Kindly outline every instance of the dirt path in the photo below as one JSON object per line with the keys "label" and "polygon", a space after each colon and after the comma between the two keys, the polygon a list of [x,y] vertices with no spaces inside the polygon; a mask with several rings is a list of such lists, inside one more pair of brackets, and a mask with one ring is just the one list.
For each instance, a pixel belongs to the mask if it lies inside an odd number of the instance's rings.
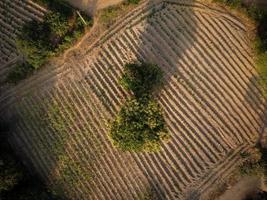
{"label": "dirt path", "polygon": [[98,24],[99,25],[98,21],[99,23],[99,17],[96,17],[94,20],[93,25],[89,31],[72,47],[66,50],[63,55],[62,60],[65,61],[65,60],[72,52],[77,51],[75,52],[79,51],[79,47],[80,48],[83,43],[84,45],[85,40],[87,40],[92,34],[93,33],[94,33],[97,28]]}
{"label": "dirt path", "polygon": [[[64,54],[67,61],[61,66],[54,65],[54,70],[47,69],[24,81],[11,91],[1,96],[0,105],[7,110],[3,113],[13,120],[13,113],[17,115],[18,123],[12,136],[13,146],[29,158],[28,162],[44,178],[49,177],[50,173],[62,165],[53,155],[46,152],[41,146],[50,149],[53,144],[61,139],[58,133],[48,126],[40,127],[38,117],[42,116],[42,111],[56,104],[60,113],[56,121],[64,123],[69,143],[65,144],[67,157],[80,164],[81,170],[93,175],[91,180],[85,180],[77,174],[72,175],[73,179],[80,180],[79,185],[67,187],[69,183],[66,180],[66,191],[73,191],[73,199],[117,200],[122,199],[134,200],[151,191],[160,199],[183,199],[193,189],[198,192],[192,194],[190,200],[195,200],[209,195],[213,188],[232,173],[237,165],[241,163],[240,152],[246,152],[257,138],[266,110],[264,101],[255,82],[256,75],[248,48],[245,32],[245,26],[236,18],[218,8],[187,0],[155,0],[145,2],[128,13],[109,29],[101,34],[101,24],[96,23],[89,33],[71,49]],[[136,60],[154,62],[163,68],[165,83],[157,97],[165,115],[167,124],[172,137],[170,142],[162,145],[162,151],[157,153],[131,154],[115,150],[107,137],[107,122],[114,118],[124,101],[130,96],[119,84],[124,64]],[[97,35],[98,39],[90,43]],[[76,170],[75,166],[70,169]]]}
{"label": "dirt path", "polygon": [[261,186],[261,179],[260,179],[257,177],[245,177],[242,179],[235,185],[224,193],[218,200],[243,200],[247,195],[257,191]]}

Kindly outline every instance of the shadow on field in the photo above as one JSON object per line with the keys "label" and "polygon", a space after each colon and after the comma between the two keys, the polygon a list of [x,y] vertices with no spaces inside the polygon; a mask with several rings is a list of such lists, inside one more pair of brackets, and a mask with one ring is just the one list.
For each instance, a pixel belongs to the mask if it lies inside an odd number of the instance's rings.
{"label": "shadow on field", "polygon": [[[161,200],[181,197],[180,192],[199,177],[193,177],[198,170],[202,173],[202,154],[207,153],[205,144],[210,141],[198,142],[207,136],[220,138],[221,132],[225,134],[230,146],[235,147],[235,138],[230,138],[244,130],[251,131],[250,124],[243,123],[250,117],[244,116],[239,117],[239,109],[234,104],[244,99],[253,107],[258,107],[259,101],[257,96],[259,91],[255,90],[253,77],[247,87],[247,93],[244,98],[241,92],[237,96],[229,91],[236,85],[241,88],[235,80],[237,73],[231,69],[233,61],[226,50],[232,51],[224,45],[229,41],[220,42],[220,37],[213,43],[206,42],[205,36],[214,37],[208,30],[211,26],[204,22],[209,20],[203,17],[202,21],[196,16],[198,11],[192,7],[190,2],[180,4],[178,0],[152,0],[141,2],[142,9],[137,9],[125,17],[129,20],[123,25],[123,21],[111,27],[104,35],[105,41],[94,46],[94,50],[80,60],[74,57],[69,57],[64,63],[59,65],[53,63],[41,72],[18,85],[16,92],[4,101],[1,107],[7,108],[5,116],[13,125],[10,141],[27,165],[47,182],[51,184],[54,191],[66,196],[74,196],[74,199],[90,199],[91,191],[100,200],[109,197],[117,200],[127,196],[127,199],[138,199],[136,195],[139,191],[148,187],[154,197]],[[171,126],[171,142],[163,146],[162,151],[158,153],[132,154],[120,152],[112,147],[108,140],[104,124],[117,113],[117,109],[121,104],[123,93],[116,82],[121,76],[121,65],[134,61],[147,62],[159,65],[164,72],[164,91],[168,95],[155,95],[160,98],[165,110],[169,114],[168,122]],[[198,199],[201,195],[199,191],[190,190],[188,197]],[[261,115],[262,129],[265,129],[266,105]],[[210,147],[212,154],[222,153]],[[226,37],[218,31],[217,36]],[[205,31],[202,39],[198,36]],[[193,138],[197,141],[184,141]],[[212,115],[213,122],[208,120],[212,117],[206,115]],[[209,113],[200,113],[209,109]],[[7,104],[10,99],[14,104]],[[117,34],[111,34],[115,29]],[[222,57],[223,61],[215,59]],[[191,168],[190,163],[196,165]],[[128,186],[131,181],[136,182]],[[183,173],[188,173],[186,178]],[[203,138],[199,134],[205,134]],[[191,151],[191,147],[197,148]]]}
{"label": "shadow on field", "polygon": [[[121,185],[120,181],[112,173],[105,181],[102,176],[103,171],[110,173],[110,171],[120,173],[119,164],[115,163],[109,165],[111,169],[104,168],[110,154],[118,156],[122,163],[128,163],[129,158],[134,166],[127,166],[139,170],[143,176],[143,182],[150,184],[146,187],[151,189],[159,199],[165,199],[173,191],[169,184],[165,184],[166,171],[171,170],[169,164],[164,159],[166,152],[171,150],[165,146],[163,152],[147,155],[140,154],[136,155],[141,161],[148,163],[146,167],[139,167],[136,160],[128,154],[113,150],[99,139],[106,133],[98,132],[99,124],[93,125],[90,134],[86,126],[92,125],[80,113],[86,114],[78,108],[85,104],[85,101],[75,105],[78,100],[75,92],[70,90],[72,82],[77,82],[75,70],[80,67],[77,60],[69,58],[63,65],[67,66],[60,72],[61,65],[53,64],[35,76],[30,78],[17,87],[18,91],[9,98],[16,103],[7,109],[6,117],[14,123],[10,140],[14,148],[18,150],[29,167],[47,182],[52,184],[54,191],[63,195],[72,195],[77,199],[83,199],[76,195],[90,195],[90,190],[86,187],[89,179],[93,178],[101,183],[106,182],[110,185]],[[178,79],[183,77],[184,69],[189,64],[183,57],[188,54],[196,39],[195,33],[199,25],[193,16],[195,11],[190,5],[180,5],[178,1],[158,1],[151,0],[146,2],[143,9],[146,17],[139,13],[135,16],[140,21],[127,24],[127,33],[121,37],[122,43],[132,44],[124,48],[124,55],[118,55],[128,62],[136,60],[158,64],[164,71],[166,83],[173,78]],[[179,189],[179,180],[181,175],[175,171],[171,171],[172,175],[172,187]],[[116,188],[117,193],[113,193],[114,199],[124,193],[129,194],[122,188]],[[103,87],[102,97],[111,101],[108,89]],[[123,175],[131,177],[135,175],[123,170]],[[102,82],[98,80],[93,86],[100,87]],[[163,172],[158,170],[163,166],[167,170]],[[102,55],[96,55],[97,59],[102,59]],[[94,171],[94,175],[89,174],[89,170]],[[155,163],[160,166],[155,169]],[[107,105],[106,110],[112,109]],[[100,77],[93,77],[95,81]],[[115,40],[115,35],[110,37]],[[100,163],[94,163],[97,159]],[[137,194],[136,190],[131,193]],[[117,74],[112,75],[118,78]],[[102,151],[105,155],[101,156]],[[112,31],[114,27],[109,30]]]}
{"label": "shadow on field", "polygon": [[[134,27],[127,27],[128,35],[133,35],[131,43],[135,45],[128,50],[129,58],[128,62],[136,62],[134,61],[154,63],[160,66],[164,73],[164,86],[174,79],[183,79],[184,68],[188,64],[184,57],[191,53],[191,49],[194,45],[196,38],[196,31],[198,28],[199,24],[195,19],[194,14],[196,11],[189,5],[193,4],[189,2],[180,4],[179,1],[167,1],[157,4],[152,0],[147,3],[147,7],[151,7],[147,17],[140,24],[134,24]],[[165,147],[169,145],[167,144],[161,152],[144,155],[140,154],[136,155],[144,162],[150,163],[148,167],[139,167],[139,170],[143,172],[144,176],[148,179],[148,183],[154,194],[157,198],[162,200],[174,197],[179,193],[179,181],[181,174],[177,173],[163,157],[168,156],[172,148],[173,147]],[[167,174],[167,176],[172,172],[171,183],[167,185],[163,177]],[[154,168],[155,163],[161,167]],[[175,157],[181,155],[172,155]],[[179,154],[178,152],[172,153]]]}
{"label": "shadow on field", "polygon": [[249,81],[244,99],[248,102],[255,107],[255,110],[258,114],[259,112],[259,119],[257,119],[259,124],[258,141],[260,142],[262,138],[264,133],[266,134],[267,126],[267,107],[266,96],[265,98],[262,90],[261,92],[262,89],[260,85],[260,77],[253,75],[252,76]]}

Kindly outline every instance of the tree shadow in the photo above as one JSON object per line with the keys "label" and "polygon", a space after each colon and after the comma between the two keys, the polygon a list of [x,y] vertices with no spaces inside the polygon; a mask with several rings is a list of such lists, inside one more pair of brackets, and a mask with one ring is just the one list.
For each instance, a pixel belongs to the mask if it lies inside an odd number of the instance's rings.
{"label": "tree shadow", "polygon": [[246,92],[245,96],[244,97],[245,101],[250,103],[250,104],[253,108],[254,111],[258,114],[258,118],[256,119],[258,122],[258,133],[257,142],[261,142],[263,136],[266,131],[267,127],[267,111],[266,96],[265,98],[263,89],[260,84],[260,78],[258,75],[252,74],[247,85]]}
{"label": "tree shadow", "polygon": [[[61,66],[55,66],[53,73],[43,73],[40,77],[36,76],[30,79],[11,96],[16,99],[16,104],[9,107],[8,116],[18,116],[19,120],[16,124],[12,136],[15,148],[20,145],[23,154],[28,155],[27,161],[46,181],[50,181],[49,176],[53,175],[60,165],[71,166],[68,176],[73,172],[80,178],[80,167],[76,167],[62,157],[66,153],[73,155],[72,159],[86,163],[81,166],[81,171],[92,172],[93,183],[85,181],[71,189],[76,190],[82,195],[90,195],[91,190],[100,199],[117,198],[122,199],[129,195],[129,199],[136,197],[136,190],[147,187],[152,188],[160,199],[175,198],[176,193],[181,192],[193,180],[197,180],[195,171],[204,172],[214,161],[210,157],[225,153],[229,148],[227,139],[222,140],[226,143],[212,148],[209,143],[224,134],[229,132],[234,135],[235,128],[233,124],[241,122],[245,130],[249,129],[241,119],[236,119],[233,115],[238,113],[236,109],[230,116],[232,121],[231,127],[223,116],[232,110],[233,103],[225,104],[222,98],[230,98],[224,94],[219,95],[216,90],[222,91],[222,83],[229,79],[218,77],[211,73],[214,71],[222,76],[230,68],[227,63],[214,60],[211,56],[212,52],[207,53],[203,50],[218,48],[223,57],[228,58],[223,51],[224,44],[217,38],[219,42],[210,41],[207,35],[214,33],[209,28],[215,25],[208,21],[210,12],[227,20],[227,16],[201,3],[184,2],[172,0],[167,1],[151,0],[141,2],[141,6],[136,8],[121,19],[92,44],[87,50],[85,55],[81,55],[80,59],[70,58]],[[162,152],[147,154],[131,154],[118,151],[111,146],[106,135],[108,130],[102,125],[113,119],[123,102],[129,96],[118,83],[121,76],[124,64],[137,61],[158,64],[164,72],[164,85],[162,91],[155,95],[160,101],[166,114],[172,137],[171,142],[163,145]],[[53,118],[52,126],[42,123],[53,109],[56,113]],[[214,112],[219,119],[205,118],[206,109],[210,117]],[[61,145],[57,152],[51,152],[52,147],[57,144]],[[205,148],[214,155],[204,157]],[[214,106],[230,106],[230,108],[220,110]],[[60,131],[68,132],[66,138],[62,138]],[[212,101],[202,103],[207,95]],[[208,78],[213,75],[217,77],[210,83]],[[56,101],[59,107],[55,109],[51,102]],[[127,185],[130,181],[137,182],[133,187]],[[207,138],[207,142],[202,140],[200,132]],[[205,16],[200,14],[205,9],[209,9]],[[195,197],[199,195],[197,191],[192,191]],[[196,145],[188,146],[192,140]],[[199,107],[193,103],[199,101]],[[226,131],[222,134],[219,128]],[[31,91],[24,94],[25,89]],[[209,83],[215,84],[215,89]],[[55,155],[59,150],[61,155]],[[210,34],[204,35],[205,30]],[[65,131],[64,123],[68,126]],[[209,90],[215,91],[212,95]],[[162,93],[169,94],[163,97]],[[192,148],[192,152],[188,148]]]}
{"label": "tree shadow", "polygon": [[[120,58],[116,58],[116,62],[110,67],[117,67],[110,70],[111,76],[119,79],[118,70],[121,76],[122,65],[136,60],[158,64],[165,71],[165,81],[172,77],[179,66],[176,61],[194,44],[194,32],[196,28],[194,18],[189,17],[196,11],[187,4],[180,4],[176,2],[154,1],[144,1],[142,6],[126,16],[126,20],[122,20],[116,24],[96,42],[95,49],[103,47],[103,52],[98,52],[88,66],[83,66],[78,70],[70,66],[79,63],[84,64],[87,58],[81,61],[69,58],[63,65],[67,66],[64,72],[60,71],[61,67],[53,64],[47,69],[42,70],[43,75],[34,76],[20,85],[21,89],[11,93],[10,97],[15,104],[8,108],[5,117],[10,119],[14,123],[12,132],[10,136],[13,146],[21,152],[22,157],[26,162],[30,166],[48,183],[54,182],[59,173],[65,173],[62,169],[68,170],[59,183],[63,187],[68,187],[72,190],[85,190],[84,186],[70,185],[66,183],[69,176],[83,177],[79,171],[85,171],[91,167],[88,161],[98,159],[103,161],[107,159],[106,155],[102,157],[101,152],[109,152],[122,158],[119,162],[126,162],[127,159],[132,160],[132,164],[141,173],[144,180],[153,189],[160,199],[167,199],[168,189],[162,185],[163,178],[159,177],[159,172],[153,172],[151,162],[147,169],[137,167],[136,162],[147,160],[151,161],[158,158],[158,154],[151,156],[137,155],[133,158],[127,154],[110,149],[110,143],[108,147],[99,138],[101,134],[105,134],[94,124],[90,134],[86,134],[87,128],[82,127],[87,125],[83,118],[79,119],[78,107],[67,101],[60,91],[62,88],[74,102],[75,92],[69,92],[72,82],[90,81],[95,80],[96,84],[91,83],[89,86],[105,110],[114,116],[114,109],[111,105],[112,99],[109,88],[104,82],[97,80],[100,76],[94,73],[98,70],[107,70],[105,65],[102,69],[96,68],[99,64],[98,59],[103,57],[108,48],[111,52],[115,51],[120,53]],[[101,172],[92,164],[92,168],[97,172],[91,176],[96,176],[100,183],[106,182],[111,187],[111,191],[115,190],[113,184],[117,186],[117,180],[113,177],[103,180]],[[77,159],[86,160],[86,166],[76,167]],[[90,147],[89,152],[96,154],[94,156],[88,155],[88,150],[83,150],[82,144]],[[72,143],[79,137],[84,137],[82,143]],[[115,173],[121,169],[114,168],[118,165],[114,163],[111,170]],[[118,188],[119,194],[113,193],[112,195],[123,196],[122,189]],[[185,29],[186,23],[193,23],[189,30]],[[98,150],[98,146],[92,138],[103,143],[99,144],[101,150]],[[65,155],[74,155],[71,159],[65,160]],[[186,43],[180,43],[185,37],[190,38]],[[135,175],[125,171],[126,176],[131,177]],[[115,86],[114,91],[122,90],[120,86]],[[52,121],[46,122],[51,116],[51,112],[55,112],[52,117]],[[75,124],[69,127],[64,127],[64,124]],[[57,103],[58,108],[53,106],[53,101]],[[91,56],[95,52],[87,52]],[[60,79],[64,75],[64,82]],[[107,55],[104,59],[110,59]],[[35,81],[40,83],[34,85]],[[183,35],[188,31],[187,36]],[[78,75],[79,78],[72,78]],[[86,192],[90,193],[89,188]],[[75,163],[71,164],[74,159]],[[79,80],[81,76],[83,80]]]}

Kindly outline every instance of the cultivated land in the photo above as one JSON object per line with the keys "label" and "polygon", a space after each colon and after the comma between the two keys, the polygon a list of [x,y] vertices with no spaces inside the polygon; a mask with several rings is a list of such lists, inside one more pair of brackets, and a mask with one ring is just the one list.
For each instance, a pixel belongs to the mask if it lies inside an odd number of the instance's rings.
{"label": "cultivated land", "polygon": [[[16,124],[11,136],[10,141],[24,159],[25,163],[49,183],[57,181],[67,191],[70,198],[77,199],[141,199],[148,195],[153,199],[199,199],[199,195],[204,199],[223,180],[227,179],[242,160],[240,153],[246,151],[255,144],[264,127],[266,112],[266,104],[257,85],[257,78],[246,32],[246,26],[237,18],[220,8],[199,2],[170,0],[144,1],[102,35],[78,57],[71,57],[59,66],[49,68],[12,88],[2,93],[0,97],[1,113]],[[108,131],[107,123],[114,118],[121,106],[130,95],[120,86],[119,81],[123,71],[123,65],[137,60],[155,63],[162,67],[165,82],[161,91],[155,95],[163,109],[171,137],[170,142],[162,144],[162,150],[157,153],[125,153],[113,148],[107,136]]]}
{"label": "cultivated land", "polygon": [[43,17],[46,10],[35,3],[31,1],[25,0],[22,1],[18,0],[0,0],[0,59],[0,83],[5,80],[6,77],[12,68],[12,65],[17,62],[20,58],[19,54],[16,50],[15,38],[19,35],[21,27],[27,22],[34,19],[38,20],[42,20],[42,16]]}

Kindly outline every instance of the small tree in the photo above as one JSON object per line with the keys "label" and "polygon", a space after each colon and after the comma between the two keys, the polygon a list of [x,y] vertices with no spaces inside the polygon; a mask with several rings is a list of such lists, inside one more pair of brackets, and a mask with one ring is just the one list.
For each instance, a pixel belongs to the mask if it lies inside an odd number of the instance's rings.
{"label": "small tree", "polygon": [[152,93],[161,83],[163,75],[162,70],[156,65],[147,63],[135,64],[125,64],[125,72],[121,80],[121,84],[128,90],[133,92],[134,96],[131,100],[127,101],[120,111],[114,122],[111,125],[109,136],[114,146],[119,148],[124,151],[156,151],[160,149],[160,142],[169,138],[162,111],[158,103],[152,99]]}
{"label": "small tree", "polygon": [[124,75],[122,76],[121,83],[124,88],[133,92],[136,98],[139,98],[146,95],[150,95],[161,83],[162,77],[163,77],[163,73],[161,69],[156,65],[148,63],[142,63],[140,64],[132,63],[130,64],[126,64],[124,67]]}
{"label": "small tree", "polygon": [[168,139],[168,133],[166,128],[165,123],[161,109],[158,103],[152,100],[146,99],[132,99],[125,104],[122,108],[115,121],[113,122],[110,133],[110,137],[112,140],[114,146],[120,148],[121,150],[140,151],[156,151],[160,149],[160,141]]}
{"label": "small tree", "polygon": [[18,183],[22,178],[22,173],[20,165],[9,155],[6,155],[0,154],[0,194],[3,192],[10,190],[16,185],[18,184]]}

